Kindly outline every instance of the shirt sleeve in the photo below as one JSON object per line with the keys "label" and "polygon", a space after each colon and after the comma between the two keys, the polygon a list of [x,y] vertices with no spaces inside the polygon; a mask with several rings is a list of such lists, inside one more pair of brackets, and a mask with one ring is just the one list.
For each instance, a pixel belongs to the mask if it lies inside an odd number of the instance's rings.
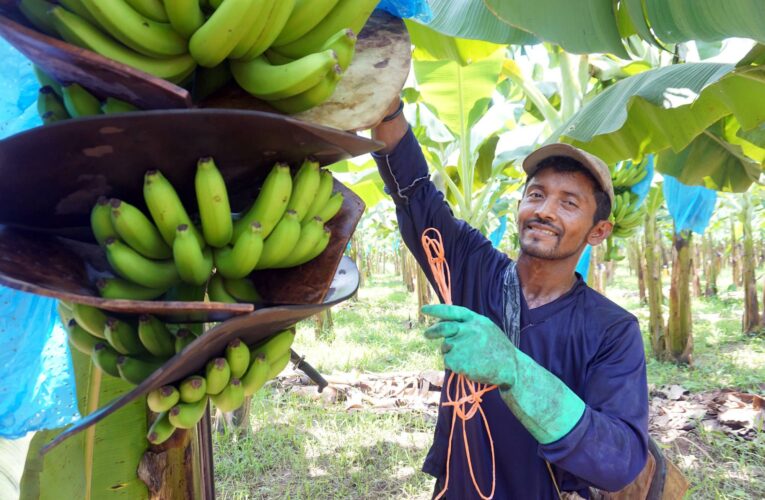
{"label": "shirt sleeve", "polygon": [[539,451],[543,458],[600,489],[613,492],[620,490],[633,481],[645,466],[648,450],[648,400],[644,349],[638,323],[633,319],[612,327],[589,370],[584,397],[586,409],[578,424],[565,436],[556,442],[540,446]]}
{"label": "shirt sleeve", "polygon": [[410,127],[406,134],[392,152],[386,155],[373,154],[387,191],[391,195],[395,204],[399,227],[403,240],[422,268],[435,291],[441,295],[435,283],[422,247],[421,238],[423,231],[428,228],[435,228],[441,233],[445,257],[450,269],[452,300],[454,304],[462,305],[482,314],[500,314],[501,300],[495,292],[501,284],[503,271],[509,260],[505,254],[495,249],[486,237],[463,221],[455,218],[443,195],[430,180],[426,161]]}

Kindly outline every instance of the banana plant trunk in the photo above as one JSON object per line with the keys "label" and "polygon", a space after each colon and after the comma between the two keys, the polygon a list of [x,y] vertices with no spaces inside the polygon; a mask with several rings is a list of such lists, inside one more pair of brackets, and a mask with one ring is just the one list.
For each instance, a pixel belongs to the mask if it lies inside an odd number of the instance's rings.
{"label": "banana plant trunk", "polygon": [[709,297],[716,296],[718,292],[717,282],[719,271],[719,261],[716,249],[711,236],[707,231],[703,238],[704,267],[705,285],[704,296]]}
{"label": "banana plant trunk", "polygon": [[668,335],[670,356],[673,361],[684,364],[690,364],[692,360],[692,309],[690,289],[692,254],[692,235],[690,231],[683,231],[673,235],[673,255],[672,276],[670,290],[669,318],[667,331]]}
{"label": "banana plant trunk", "polygon": [[753,232],[752,231],[752,208],[749,195],[744,193],[740,217],[743,228],[743,254],[742,264],[744,287],[744,309],[742,325],[744,333],[752,333],[758,331],[760,322],[756,279],[755,275],[756,269]]}
{"label": "banana plant trunk", "polygon": [[691,251],[691,270],[692,282],[693,298],[700,298],[702,295],[701,281],[700,264],[701,259],[699,251],[701,246],[694,242]]}
{"label": "banana plant trunk", "polygon": [[644,247],[639,239],[635,239],[630,244],[628,254],[630,257],[631,266],[634,270],[638,280],[638,287],[640,303],[643,305],[647,305],[647,297],[645,279],[645,269],[644,262],[641,256],[644,252]]}
{"label": "banana plant trunk", "polygon": [[661,255],[657,240],[659,235],[656,225],[656,220],[653,214],[648,213],[646,217],[644,234],[645,244],[645,278],[649,310],[649,333],[653,355],[660,360],[666,360],[668,351],[662,308],[663,299],[662,276],[662,266]]}
{"label": "banana plant trunk", "polygon": [[739,262],[738,249],[736,236],[735,219],[733,216],[730,220],[730,234],[731,238],[730,243],[730,259],[733,285],[737,287],[741,285]]}
{"label": "banana plant trunk", "polygon": [[417,269],[417,265],[413,257],[406,246],[402,245],[400,250],[402,265],[402,278],[408,292],[413,293],[415,290],[415,280],[416,282],[415,274]]}
{"label": "banana plant trunk", "polygon": [[354,262],[359,270],[359,288],[363,287],[365,279],[365,269],[366,267],[362,253],[362,250],[359,245],[357,236],[355,235],[351,238],[350,253],[350,257]]}
{"label": "banana plant trunk", "polygon": [[430,303],[431,301],[431,290],[430,285],[423,271],[418,267],[416,275],[418,303],[418,321],[420,324],[424,323],[426,319],[424,314],[421,311],[422,307]]}

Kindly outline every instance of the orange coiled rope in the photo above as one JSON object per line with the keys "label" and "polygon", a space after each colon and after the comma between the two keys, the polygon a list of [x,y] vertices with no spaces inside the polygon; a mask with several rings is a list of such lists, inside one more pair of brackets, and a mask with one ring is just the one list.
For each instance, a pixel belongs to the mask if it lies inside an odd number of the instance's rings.
{"label": "orange coiled rope", "polygon": [[[474,487],[481,498],[485,500],[493,498],[496,484],[496,469],[494,447],[489,425],[485,414],[481,406],[482,396],[489,391],[496,389],[496,385],[479,384],[471,381],[462,375],[452,372],[448,380],[446,390],[448,400],[441,405],[453,407],[453,412],[447,456],[445,484],[443,488],[434,499],[440,499],[446,492],[448,488],[451,456],[455,425],[458,417],[462,420],[463,439],[469,470]],[[490,494],[485,496],[476,480],[472,465],[466,429],[466,422],[480,412],[491,445],[492,469],[492,485]],[[445,258],[442,237],[439,231],[434,228],[428,228],[422,233],[421,242],[433,276],[445,304],[452,304],[450,284],[450,271]],[[456,384],[453,396],[451,390],[456,377]],[[434,233],[434,237],[427,236],[430,232]],[[466,412],[466,404],[470,406]]]}

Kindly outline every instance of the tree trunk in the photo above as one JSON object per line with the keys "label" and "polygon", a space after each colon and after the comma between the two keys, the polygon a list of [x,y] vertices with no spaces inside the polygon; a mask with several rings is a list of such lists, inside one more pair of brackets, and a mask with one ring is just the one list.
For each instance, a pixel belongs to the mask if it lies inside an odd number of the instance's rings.
{"label": "tree trunk", "polygon": [[418,322],[421,324],[425,322],[426,318],[424,314],[422,314],[421,310],[423,306],[429,304],[431,301],[431,290],[430,285],[423,271],[418,266],[416,278],[417,285],[418,307]]}
{"label": "tree trunk", "polygon": [[730,233],[731,239],[730,248],[730,255],[732,278],[732,282],[735,288],[740,285],[740,277],[739,264],[738,247],[736,238],[735,223],[735,219],[733,216],[730,220]]}
{"label": "tree trunk", "polygon": [[708,232],[703,236],[704,261],[705,286],[704,295],[708,297],[716,296],[718,292],[717,287],[717,278],[719,270],[719,261],[716,249],[711,237]]}
{"label": "tree trunk", "polygon": [[673,254],[672,277],[670,291],[670,301],[668,331],[670,354],[673,360],[678,363],[691,364],[692,358],[692,315],[690,290],[692,235],[690,231],[683,231],[679,234],[673,234]]}
{"label": "tree trunk", "polygon": [[635,270],[638,280],[638,284],[640,304],[645,305],[648,303],[646,289],[644,260],[641,255],[644,255],[644,250],[640,240],[637,238],[632,242],[631,249],[632,259],[634,263]]}
{"label": "tree trunk", "polygon": [[329,340],[331,336],[333,325],[333,321],[330,308],[328,308],[314,316],[315,324],[315,339],[324,339]]}
{"label": "tree trunk", "polygon": [[364,287],[365,277],[365,268],[369,267],[367,265],[366,267],[363,256],[362,251],[358,242],[358,238],[355,234],[351,239],[350,252],[350,257],[356,265],[359,271],[359,288]]}
{"label": "tree trunk", "polygon": [[417,266],[416,262],[406,246],[401,245],[400,249],[402,266],[402,278],[408,292],[413,293],[415,290],[415,280],[416,282],[415,274]]}
{"label": "tree trunk", "polygon": [[742,220],[743,230],[743,256],[742,263],[744,286],[744,311],[742,325],[744,333],[752,333],[759,330],[759,311],[756,280],[755,275],[756,271],[755,267],[754,242],[752,231],[752,209],[749,195],[745,193],[743,196],[743,206],[740,216]]}
{"label": "tree trunk", "polygon": [[647,213],[644,232],[645,244],[645,260],[646,266],[645,279],[647,291],[649,311],[649,333],[653,355],[660,360],[665,360],[668,356],[668,348],[666,340],[662,308],[663,299],[661,254],[657,240],[660,236],[657,230],[655,216]]}
{"label": "tree trunk", "polygon": [[700,264],[701,259],[699,253],[700,246],[694,242],[691,246],[691,269],[693,297],[698,299],[702,296]]}

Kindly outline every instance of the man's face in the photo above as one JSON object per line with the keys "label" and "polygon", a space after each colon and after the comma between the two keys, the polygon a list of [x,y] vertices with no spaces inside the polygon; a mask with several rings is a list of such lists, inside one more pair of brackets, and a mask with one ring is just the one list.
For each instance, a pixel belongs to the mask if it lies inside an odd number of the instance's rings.
{"label": "man's face", "polygon": [[576,172],[558,173],[549,167],[539,172],[529,181],[519,207],[517,220],[522,252],[532,257],[551,260],[561,260],[577,255],[588,242],[593,225],[593,219],[596,209],[596,202],[591,181],[584,173]]}

